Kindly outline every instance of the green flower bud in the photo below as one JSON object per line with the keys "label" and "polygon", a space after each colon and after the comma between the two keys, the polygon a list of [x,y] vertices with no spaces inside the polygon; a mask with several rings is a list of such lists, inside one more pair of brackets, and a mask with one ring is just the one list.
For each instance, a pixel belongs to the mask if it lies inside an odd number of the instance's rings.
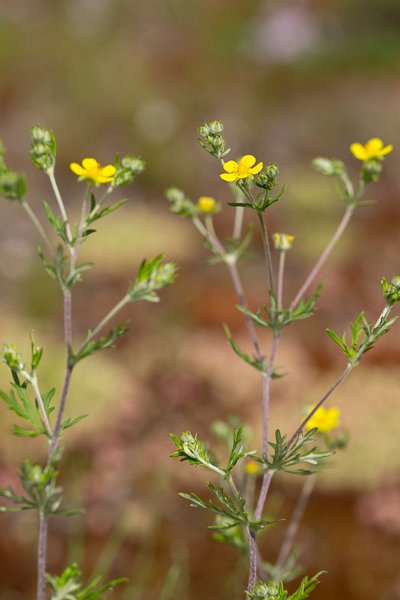
{"label": "green flower bud", "polygon": [[34,163],[37,167],[45,172],[47,172],[54,168],[56,157],[56,142],[53,133],[49,130],[44,129],[38,126],[36,126],[31,129],[31,135],[32,145],[29,153]]}
{"label": "green flower bud", "polygon": [[224,127],[223,128],[223,123],[219,121],[209,121],[207,125],[209,130],[209,134],[214,135],[222,134]]}
{"label": "green flower bud", "polygon": [[383,168],[382,160],[377,159],[373,159],[363,162],[361,170],[361,177],[363,181],[367,184],[372,182],[376,182],[378,181]]}
{"label": "green flower bud", "polygon": [[390,306],[400,302],[400,275],[395,275],[389,283],[384,277],[381,281],[382,290],[387,303]]}
{"label": "green flower bud", "polygon": [[3,350],[2,356],[3,360],[12,370],[16,371],[20,371],[24,369],[24,364],[22,360],[22,355],[16,351],[16,348],[12,345],[5,344]]}
{"label": "green flower bud", "polygon": [[185,196],[184,192],[177,188],[173,187],[166,190],[166,196],[170,204],[170,210],[174,213],[184,217],[192,217],[196,216],[197,212],[197,208],[193,202]]}
{"label": "green flower bud", "polygon": [[27,187],[26,180],[25,176],[21,174],[14,172],[6,170],[2,172],[0,168],[0,197],[2,197],[11,200],[21,200],[25,196]]}
{"label": "green flower bud", "polygon": [[141,159],[137,157],[131,156],[126,156],[121,160],[122,167],[130,171],[134,175],[138,175],[142,173],[145,169],[145,162]]}
{"label": "green flower bud", "polygon": [[328,176],[333,176],[337,177],[342,175],[345,171],[345,168],[343,162],[335,159],[331,159],[320,157],[318,157],[312,160],[312,167],[318,172],[323,175]]}
{"label": "green flower bud", "polygon": [[270,162],[266,167],[264,171],[258,174],[255,178],[254,182],[257,186],[266,190],[271,190],[278,185],[278,181],[276,177],[279,172],[279,167],[277,163]]}

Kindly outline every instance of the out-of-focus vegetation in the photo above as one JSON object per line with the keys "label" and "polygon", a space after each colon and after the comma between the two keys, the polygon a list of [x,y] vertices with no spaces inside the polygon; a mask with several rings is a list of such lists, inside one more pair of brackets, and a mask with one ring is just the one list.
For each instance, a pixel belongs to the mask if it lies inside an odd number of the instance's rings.
{"label": "out-of-focus vegetation", "polygon": [[[296,290],[306,261],[311,261],[335,227],[341,210],[330,184],[307,168],[314,155],[348,156],[349,143],[378,135],[395,146],[375,195],[376,204],[359,212],[328,267],[334,274],[321,297],[313,333],[304,338],[301,324],[282,348],[282,362],[290,366],[290,376],[277,384],[273,426],[285,420],[291,430],[303,405],[319,397],[342,363],[328,339],[320,341],[325,326],[340,330],[363,307],[373,313],[379,301],[379,279],[399,271],[399,137],[400,7],[397,0],[252,1],[226,0],[23,0],[0,5],[0,134],[8,148],[9,166],[29,172],[29,199],[38,206],[51,194],[20,149],[28,146],[28,130],[36,122],[55,130],[59,143],[57,176],[66,196],[78,211],[75,183],[67,164],[93,154],[106,165],[118,151],[140,153],[148,167],[139,183],[125,192],[133,199],[112,222],[102,222],[102,242],[89,238],[85,250],[97,264],[76,296],[76,332],[92,317],[94,323],[127,287],[126,265],[162,250],[180,263],[180,279],[155,311],[157,325],[151,325],[147,307],[139,308],[131,339],[105,355],[91,359],[73,387],[69,414],[89,411],[93,418],[83,422],[70,439],[71,452],[64,457],[76,484],[71,493],[91,509],[67,531],[61,522],[52,524],[50,569],[57,569],[67,554],[73,559],[83,555],[88,574],[97,568],[99,553],[113,576],[132,573],[125,599],[240,598],[231,574],[234,555],[224,549],[219,572],[207,557],[220,549],[197,524],[193,531],[190,510],[175,497],[183,473],[169,462],[169,431],[187,427],[204,433],[208,422],[232,412],[247,417],[258,433],[258,380],[239,363],[226,344],[220,323],[225,320],[240,338],[241,317],[233,307],[235,298],[223,268],[202,265],[206,255],[187,223],[170,216],[162,193],[174,183],[193,196],[213,195],[222,203],[230,199],[214,165],[196,145],[196,125],[209,118],[223,119],[235,154],[253,153],[262,160],[281,163],[281,181],[288,181],[288,193],[278,212],[271,208],[271,230],[284,228],[298,238],[287,267]],[[332,565],[314,598],[373,599],[377,596],[390,600],[400,598],[398,572],[400,523],[397,443],[400,420],[399,337],[392,333],[336,396],[360,468],[350,470],[344,453],[322,479],[300,536],[308,571]],[[0,225],[0,343],[13,339],[23,349],[25,331],[33,326],[37,340],[54,356],[54,364],[44,376],[48,385],[60,385],[62,361],[61,301],[51,281],[42,274],[34,250],[35,234],[16,205],[2,203]],[[3,518],[0,542],[0,599],[28,599],[34,574],[35,525],[29,517]],[[7,484],[21,456],[8,433],[11,421],[3,406],[1,414],[1,484]],[[255,281],[262,269],[261,248],[254,247],[258,259],[242,264],[244,280]],[[269,512],[297,496],[283,480],[275,491]],[[342,321],[334,320],[339,296],[346,299]],[[251,292],[250,303],[259,304],[265,290],[255,287]],[[378,423],[383,432],[379,448],[370,444]],[[104,440],[102,425],[113,420],[115,433]],[[229,210],[227,206],[218,217],[223,225]],[[159,471],[159,477],[149,477],[149,465]],[[300,372],[304,386],[300,391],[295,383]],[[4,387],[8,385],[5,368],[0,375]],[[277,525],[274,532],[277,548],[281,533]],[[139,449],[147,459],[137,460]]]}

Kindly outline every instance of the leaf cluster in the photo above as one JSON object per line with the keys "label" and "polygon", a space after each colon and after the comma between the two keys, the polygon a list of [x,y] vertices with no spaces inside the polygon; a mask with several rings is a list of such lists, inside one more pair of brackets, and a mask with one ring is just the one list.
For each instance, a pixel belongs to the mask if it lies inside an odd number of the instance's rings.
{"label": "leaf cluster", "polygon": [[[36,437],[40,435],[48,435],[37,402],[29,397],[27,388],[29,382],[19,383],[16,382],[12,384],[12,388],[7,395],[4,391],[0,391],[0,397],[6,404],[6,406],[29,425],[24,427],[18,425],[14,425],[13,429],[13,433],[18,436],[27,437]],[[55,392],[55,388],[51,388],[48,392],[42,395],[43,404],[48,417],[54,411],[54,407],[50,405]]]}
{"label": "leaf cluster", "polygon": [[282,582],[278,583],[269,582],[269,583],[261,581],[253,587],[251,591],[246,593],[249,600],[305,600],[318,584],[319,582],[319,578],[323,571],[321,571],[309,580],[308,576],[304,577],[296,591],[291,594],[285,590]]}
{"label": "leaf cluster", "polygon": [[62,488],[55,485],[58,473],[57,468],[57,457],[48,465],[42,467],[28,459],[23,462],[20,473],[20,478],[25,494],[22,495],[15,493],[11,486],[4,488],[0,488],[0,497],[12,503],[0,506],[0,511],[5,512],[15,512],[27,510],[36,510],[45,516],[56,515],[69,515],[76,514],[81,511],[74,509],[60,509]]}
{"label": "leaf cluster", "polygon": [[53,576],[47,575],[47,580],[52,589],[50,600],[100,600],[106,592],[111,591],[118,585],[126,581],[125,578],[116,579],[101,585],[102,576],[96,577],[86,588],[81,581],[81,572],[78,568],[77,564],[74,563],[69,567],[59,576]]}
{"label": "leaf cluster", "polygon": [[136,279],[130,286],[128,292],[129,301],[134,301],[143,300],[153,302],[159,302],[159,297],[156,292],[164,287],[173,283],[177,275],[177,265],[173,262],[162,263],[163,255],[161,254],[150,260],[144,259],[140,265]]}
{"label": "leaf cluster", "polygon": [[287,309],[283,308],[278,308],[278,304],[276,296],[273,290],[269,290],[270,300],[270,307],[264,306],[262,308],[267,317],[262,315],[260,310],[253,312],[246,307],[238,305],[237,308],[244,314],[251,319],[258,325],[272,329],[275,333],[279,333],[283,328],[297,321],[311,317],[314,313],[316,303],[322,288],[320,284],[316,290],[309,299],[301,299],[295,306],[291,306]]}
{"label": "leaf cluster", "polygon": [[331,339],[338,345],[348,359],[349,364],[356,366],[364,354],[373,348],[377,340],[387,333],[397,319],[397,317],[390,319],[388,317],[388,311],[384,312],[374,326],[366,317],[363,310],[350,325],[351,338],[348,343],[346,331],[340,336],[329,328],[326,330]]}
{"label": "leaf cluster", "polygon": [[[54,259],[54,262],[50,262],[45,256],[41,248],[37,249],[39,257],[46,272],[52,279],[56,280],[64,291],[70,290],[74,285],[82,280],[82,274],[93,266],[93,263],[86,262],[75,266],[71,269],[67,268],[68,263],[68,259],[64,252],[64,247],[60,243],[57,247]],[[65,224],[61,225],[64,229]]]}
{"label": "leaf cluster", "polygon": [[[227,203],[231,206],[238,207],[247,207],[252,209],[262,214],[264,211],[275,203],[278,202],[285,192],[287,186],[285,184],[275,196],[271,195],[270,189],[266,189],[258,194],[254,199],[249,192],[247,185],[240,180],[237,183],[238,188],[243,192],[248,199],[248,201],[240,202],[242,201],[236,202],[238,201]],[[256,183],[259,187],[270,186],[270,182],[267,180],[264,184],[262,179],[259,178]]]}
{"label": "leaf cluster", "polygon": [[263,529],[272,523],[272,521],[260,520],[256,520],[252,519],[245,509],[246,500],[242,498],[239,492],[234,496],[227,495],[223,487],[218,487],[211,483],[207,483],[209,488],[216,498],[217,504],[212,500],[206,501],[202,499],[195,493],[180,493],[180,496],[190,501],[190,506],[205,509],[223,518],[223,521],[209,527],[209,529],[216,530],[226,530],[239,525],[244,525],[250,527],[254,532]]}
{"label": "leaf cluster", "polygon": [[317,431],[316,427],[305,433],[299,432],[293,443],[289,446],[286,434],[283,436],[278,428],[275,433],[275,442],[268,442],[273,451],[271,456],[266,455],[261,458],[255,457],[255,459],[262,463],[269,471],[282,471],[290,474],[301,475],[309,475],[317,469],[309,469],[299,468],[299,465],[306,463],[315,467],[319,467],[324,460],[334,453],[330,451],[319,451],[315,445],[308,446],[314,442],[314,436]]}
{"label": "leaf cluster", "polygon": [[27,185],[25,174],[15,172],[8,169],[4,158],[5,148],[1,140],[0,141],[0,197],[13,201],[14,200],[21,201],[26,194]]}
{"label": "leaf cluster", "polygon": [[243,427],[233,430],[232,443],[226,468],[219,467],[215,458],[198,438],[189,431],[183,432],[179,438],[173,434],[170,434],[173,441],[177,449],[171,456],[180,458],[181,462],[186,461],[193,465],[205,467],[216,472],[225,479],[229,479],[233,469],[240,460],[254,454],[254,451],[245,451],[242,444],[243,432]]}

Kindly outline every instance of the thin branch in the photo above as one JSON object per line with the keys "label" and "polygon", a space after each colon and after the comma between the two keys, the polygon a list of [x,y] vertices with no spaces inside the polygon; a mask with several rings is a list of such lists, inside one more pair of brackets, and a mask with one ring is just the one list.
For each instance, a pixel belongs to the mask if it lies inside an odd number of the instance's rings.
{"label": "thin branch", "polygon": [[257,216],[260,224],[262,235],[263,246],[266,265],[270,289],[274,290],[274,278],[272,264],[271,252],[268,235],[267,228],[263,217],[263,213],[257,210]]}
{"label": "thin branch", "polygon": [[46,592],[46,569],[47,547],[48,527],[48,523],[46,517],[41,510],[39,513],[39,526],[38,549],[38,560],[37,567],[38,571],[37,590],[37,600],[46,600],[47,595]]}
{"label": "thin branch", "polygon": [[277,293],[277,300],[278,310],[282,309],[283,297],[283,290],[284,270],[285,264],[286,252],[282,252],[280,253],[279,264],[278,276]]}
{"label": "thin branch", "polygon": [[318,260],[294,298],[291,304],[291,307],[295,307],[303,296],[325,263],[337,242],[345,230],[351,218],[355,208],[355,205],[348,205],[346,210],[333,236]]}
{"label": "thin branch", "polygon": [[278,571],[284,567],[292,550],[295,537],[312,493],[314,489],[316,481],[316,474],[314,474],[307,476],[300,494],[282,543],[275,566]]}
{"label": "thin branch", "polygon": [[66,225],[66,229],[67,235],[70,240],[72,239],[71,229],[69,223],[63,200],[55,178],[53,169],[46,172],[50,180],[51,185],[58,205],[63,221]]}
{"label": "thin branch", "polygon": [[348,376],[355,366],[354,364],[348,363],[346,367],[342,373],[317,404],[313,408],[305,418],[300,425],[296,430],[291,437],[288,442],[289,448],[293,443],[296,438],[302,430],[307,423],[315,413],[318,409],[341,384]]}
{"label": "thin branch", "polygon": [[21,202],[21,205],[29,217],[40,236],[43,240],[51,252],[53,251],[51,244],[48,237],[45,232],[39,220],[34,212],[28,203],[24,198]]}

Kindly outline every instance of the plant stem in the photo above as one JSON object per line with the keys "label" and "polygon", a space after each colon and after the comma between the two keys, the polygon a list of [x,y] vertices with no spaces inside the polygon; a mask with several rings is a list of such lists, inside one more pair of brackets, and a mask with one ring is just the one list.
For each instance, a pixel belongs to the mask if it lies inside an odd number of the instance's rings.
{"label": "plant stem", "polygon": [[274,291],[274,280],[272,264],[271,252],[268,235],[267,228],[263,217],[263,213],[256,210],[258,219],[260,224],[262,235],[265,259],[270,289]]}
{"label": "plant stem", "polygon": [[278,276],[277,293],[277,300],[278,310],[282,310],[283,294],[283,288],[284,270],[285,264],[286,252],[282,252],[280,253],[279,264]]}
{"label": "plant stem", "polygon": [[306,477],[289,525],[287,528],[278,556],[275,566],[278,572],[284,567],[292,549],[295,537],[309,500],[315,486],[316,480],[316,474],[313,474]]}
{"label": "plant stem", "polygon": [[41,510],[39,513],[39,528],[38,551],[38,563],[37,600],[46,600],[46,568],[47,546],[48,523],[46,517]]}
{"label": "plant stem", "polygon": [[88,335],[75,354],[79,354],[91,340],[95,338],[96,336],[119,311],[130,302],[128,294],[122,298],[97,325],[90,335]]}
{"label": "plant stem", "polygon": [[236,206],[235,209],[235,214],[233,230],[232,235],[233,239],[239,239],[241,235],[243,223],[244,211],[244,207],[240,206]]}
{"label": "plant stem", "polygon": [[31,376],[27,371],[21,371],[21,375],[23,375],[32,386],[35,393],[36,401],[38,406],[42,421],[47,433],[48,437],[52,439],[53,434],[48,418],[41,393],[39,387],[36,374],[35,373]]}
{"label": "plant stem", "polygon": [[51,251],[53,250],[49,240],[39,220],[30,206],[24,198],[21,202],[21,205],[26,212],[40,236]]}
{"label": "plant stem", "polygon": [[267,456],[268,450],[268,437],[270,402],[270,390],[273,372],[274,363],[280,340],[280,332],[275,333],[272,341],[271,352],[267,370],[263,378],[263,427],[262,442],[263,454]]}
{"label": "plant stem", "polygon": [[[236,293],[239,300],[240,305],[248,309],[249,307],[245,294],[238,270],[236,262],[226,262],[227,266],[229,270],[234,288]],[[245,320],[252,343],[254,348],[257,359],[262,359],[262,356],[254,323],[252,319],[246,315],[244,315]]]}
{"label": "plant stem", "polygon": [[47,173],[59,208],[63,221],[66,225],[66,230],[68,238],[71,240],[72,236],[70,227],[64,203],[59,189],[54,175],[54,167],[47,172]]}
{"label": "plant stem", "polygon": [[288,442],[288,447],[290,447],[296,438],[302,430],[307,423],[315,413],[318,409],[328,398],[341,384],[348,376],[355,366],[354,364],[348,363],[346,367],[342,373],[317,404],[313,408],[305,418],[300,425],[296,430],[291,437]]}
{"label": "plant stem", "polygon": [[355,208],[355,205],[348,205],[346,210],[333,236],[306,279],[294,298],[291,304],[292,308],[296,306],[319,272],[325,263],[337,242],[345,230],[351,218]]}
{"label": "plant stem", "polygon": [[270,485],[274,472],[270,470],[265,473],[263,477],[260,493],[254,515],[255,520],[259,520],[261,519],[269,489]]}

